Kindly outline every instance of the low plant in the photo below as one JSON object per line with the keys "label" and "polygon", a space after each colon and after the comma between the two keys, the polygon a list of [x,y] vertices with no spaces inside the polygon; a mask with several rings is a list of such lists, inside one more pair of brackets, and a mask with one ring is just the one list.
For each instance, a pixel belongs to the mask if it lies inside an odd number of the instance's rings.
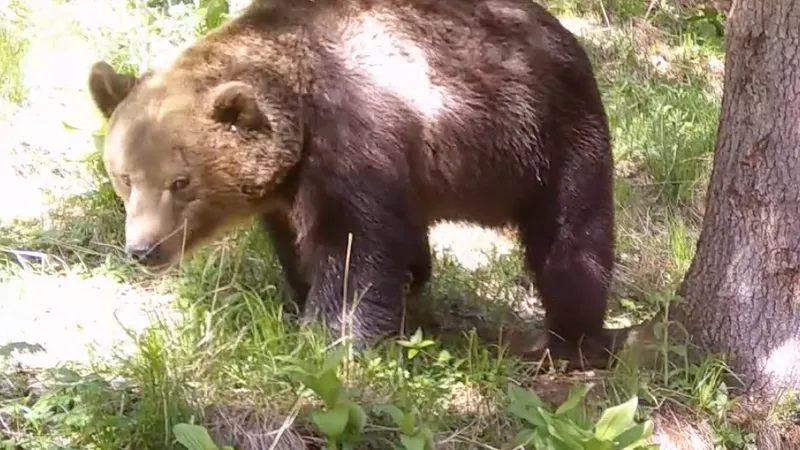
{"label": "low plant", "polygon": [[185,423],[180,423],[173,426],[173,434],[178,442],[189,450],[236,450],[230,446],[225,446],[219,447],[213,440],[205,427],[197,425]]}
{"label": "low plant", "polygon": [[514,438],[513,443],[515,449],[557,450],[565,449],[578,450],[633,450],[658,448],[646,442],[653,431],[653,423],[649,420],[637,424],[634,418],[638,404],[638,399],[635,395],[625,403],[605,409],[596,423],[592,423],[585,406],[585,397],[590,388],[587,384],[572,385],[567,400],[554,411],[547,408],[541,399],[533,392],[511,384],[507,390],[511,401],[508,412],[528,423]]}
{"label": "low plant", "polygon": [[339,366],[346,354],[347,347],[339,346],[327,356],[321,367],[317,368],[308,367],[304,364],[287,357],[287,362],[292,363],[291,372],[294,379],[319,396],[324,403],[323,407],[312,411],[311,420],[327,438],[328,450],[353,450],[359,441],[366,424],[366,414],[363,408],[347,397],[345,388],[337,373]]}

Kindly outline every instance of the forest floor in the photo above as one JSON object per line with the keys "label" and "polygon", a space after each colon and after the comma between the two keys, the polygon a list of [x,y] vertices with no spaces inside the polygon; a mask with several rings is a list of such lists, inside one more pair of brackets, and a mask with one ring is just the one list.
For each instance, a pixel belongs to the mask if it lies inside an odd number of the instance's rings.
{"label": "forest floor", "polygon": [[[203,16],[192,3],[164,9],[145,6],[142,0],[99,2],[84,0],[0,0],[0,182],[5,193],[0,210],[0,448],[151,449],[184,448],[173,439],[175,423],[203,423],[218,441],[233,441],[238,450],[266,448],[280,435],[279,449],[317,448],[323,435],[309,414],[316,404],[294,375],[299,361],[321,365],[325,354],[319,334],[299,330],[281,319],[278,266],[262,233],[253,225],[203,250],[177,272],[156,278],[148,277],[127,261],[120,249],[123,213],[101,169],[94,138],[102,124],[85,89],[89,65],[100,58],[137,71],[160,65],[198,36]],[[531,388],[554,409],[566,399],[572,386],[591,385],[583,410],[590,415],[589,431],[606,408],[638,399],[636,421],[652,419],[656,430],[651,440],[664,448],[752,448],[754,429],[740,414],[723,381],[725,361],[715,354],[694,362],[684,361],[685,348],[664,343],[660,371],[651,371],[626,360],[612,372],[549,373],[534,375],[532,366],[506,354],[496,342],[503,329],[540,322],[541,310],[524,271],[513,233],[443,222],[430,230],[436,257],[434,277],[425,297],[438,332],[391,342],[355,357],[341,376],[353,401],[368,410],[369,421],[357,448],[392,448],[401,431],[372,407],[378,403],[396,405],[433,430],[438,448],[505,448],[526,422],[507,404],[521,394],[508,388],[511,383]],[[658,309],[676,300],[673,294],[691,259],[699,230],[719,111],[724,57],[719,31],[725,16],[675,3],[614,0],[588,7],[575,0],[552,0],[544,2],[582,41],[593,60],[611,122],[617,170],[616,184],[618,261],[608,325],[615,328],[650,319]],[[244,2],[231,2],[235,12]]]}

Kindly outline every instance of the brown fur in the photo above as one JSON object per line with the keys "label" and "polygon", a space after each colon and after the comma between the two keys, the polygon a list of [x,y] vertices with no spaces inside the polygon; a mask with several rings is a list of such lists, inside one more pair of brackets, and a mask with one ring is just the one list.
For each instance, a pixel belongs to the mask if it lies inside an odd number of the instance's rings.
{"label": "brown fur", "polygon": [[[353,233],[348,301],[357,289],[361,299],[353,322],[355,336],[360,344],[397,330],[401,290],[409,271],[416,291],[430,278],[431,265],[426,228],[438,219],[465,220],[489,226],[516,225],[547,311],[547,327],[574,344],[583,334],[600,338],[613,257],[612,161],[607,120],[588,59],[575,38],[541,7],[526,0],[261,0],[189,48],[167,70],[143,77],[134,85],[101,64],[94,68],[90,83],[95,101],[110,119],[106,161],[118,192],[128,205],[128,238],[153,244],[185,223],[187,250],[239,219],[260,214],[272,237],[288,281],[309,318],[322,316],[336,333],[339,329],[343,277],[348,233]],[[169,243],[151,265],[175,263],[179,248]],[[187,192],[171,192],[166,186],[178,176],[190,177]],[[135,206],[130,191],[118,179],[129,171],[139,192]],[[128,127],[138,127],[135,135],[124,133]]]}

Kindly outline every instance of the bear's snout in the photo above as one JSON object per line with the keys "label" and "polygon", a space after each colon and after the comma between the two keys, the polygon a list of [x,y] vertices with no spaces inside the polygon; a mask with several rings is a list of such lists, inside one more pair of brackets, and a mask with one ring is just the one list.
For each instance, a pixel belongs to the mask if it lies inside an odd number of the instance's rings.
{"label": "bear's snout", "polygon": [[164,264],[162,247],[159,242],[151,245],[131,244],[127,245],[125,249],[128,256],[138,263],[147,266],[156,266]]}

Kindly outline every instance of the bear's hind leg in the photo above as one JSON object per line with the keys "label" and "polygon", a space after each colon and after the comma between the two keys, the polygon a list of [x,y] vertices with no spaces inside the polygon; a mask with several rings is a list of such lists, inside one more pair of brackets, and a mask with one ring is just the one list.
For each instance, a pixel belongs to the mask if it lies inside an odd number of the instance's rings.
{"label": "bear's hind leg", "polygon": [[409,294],[415,297],[419,297],[432,276],[432,261],[431,252],[427,236],[417,239],[419,237],[414,235],[414,242],[408,244],[415,244],[418,251],[412,259],[409,270],[411,280],[409,284]]}

